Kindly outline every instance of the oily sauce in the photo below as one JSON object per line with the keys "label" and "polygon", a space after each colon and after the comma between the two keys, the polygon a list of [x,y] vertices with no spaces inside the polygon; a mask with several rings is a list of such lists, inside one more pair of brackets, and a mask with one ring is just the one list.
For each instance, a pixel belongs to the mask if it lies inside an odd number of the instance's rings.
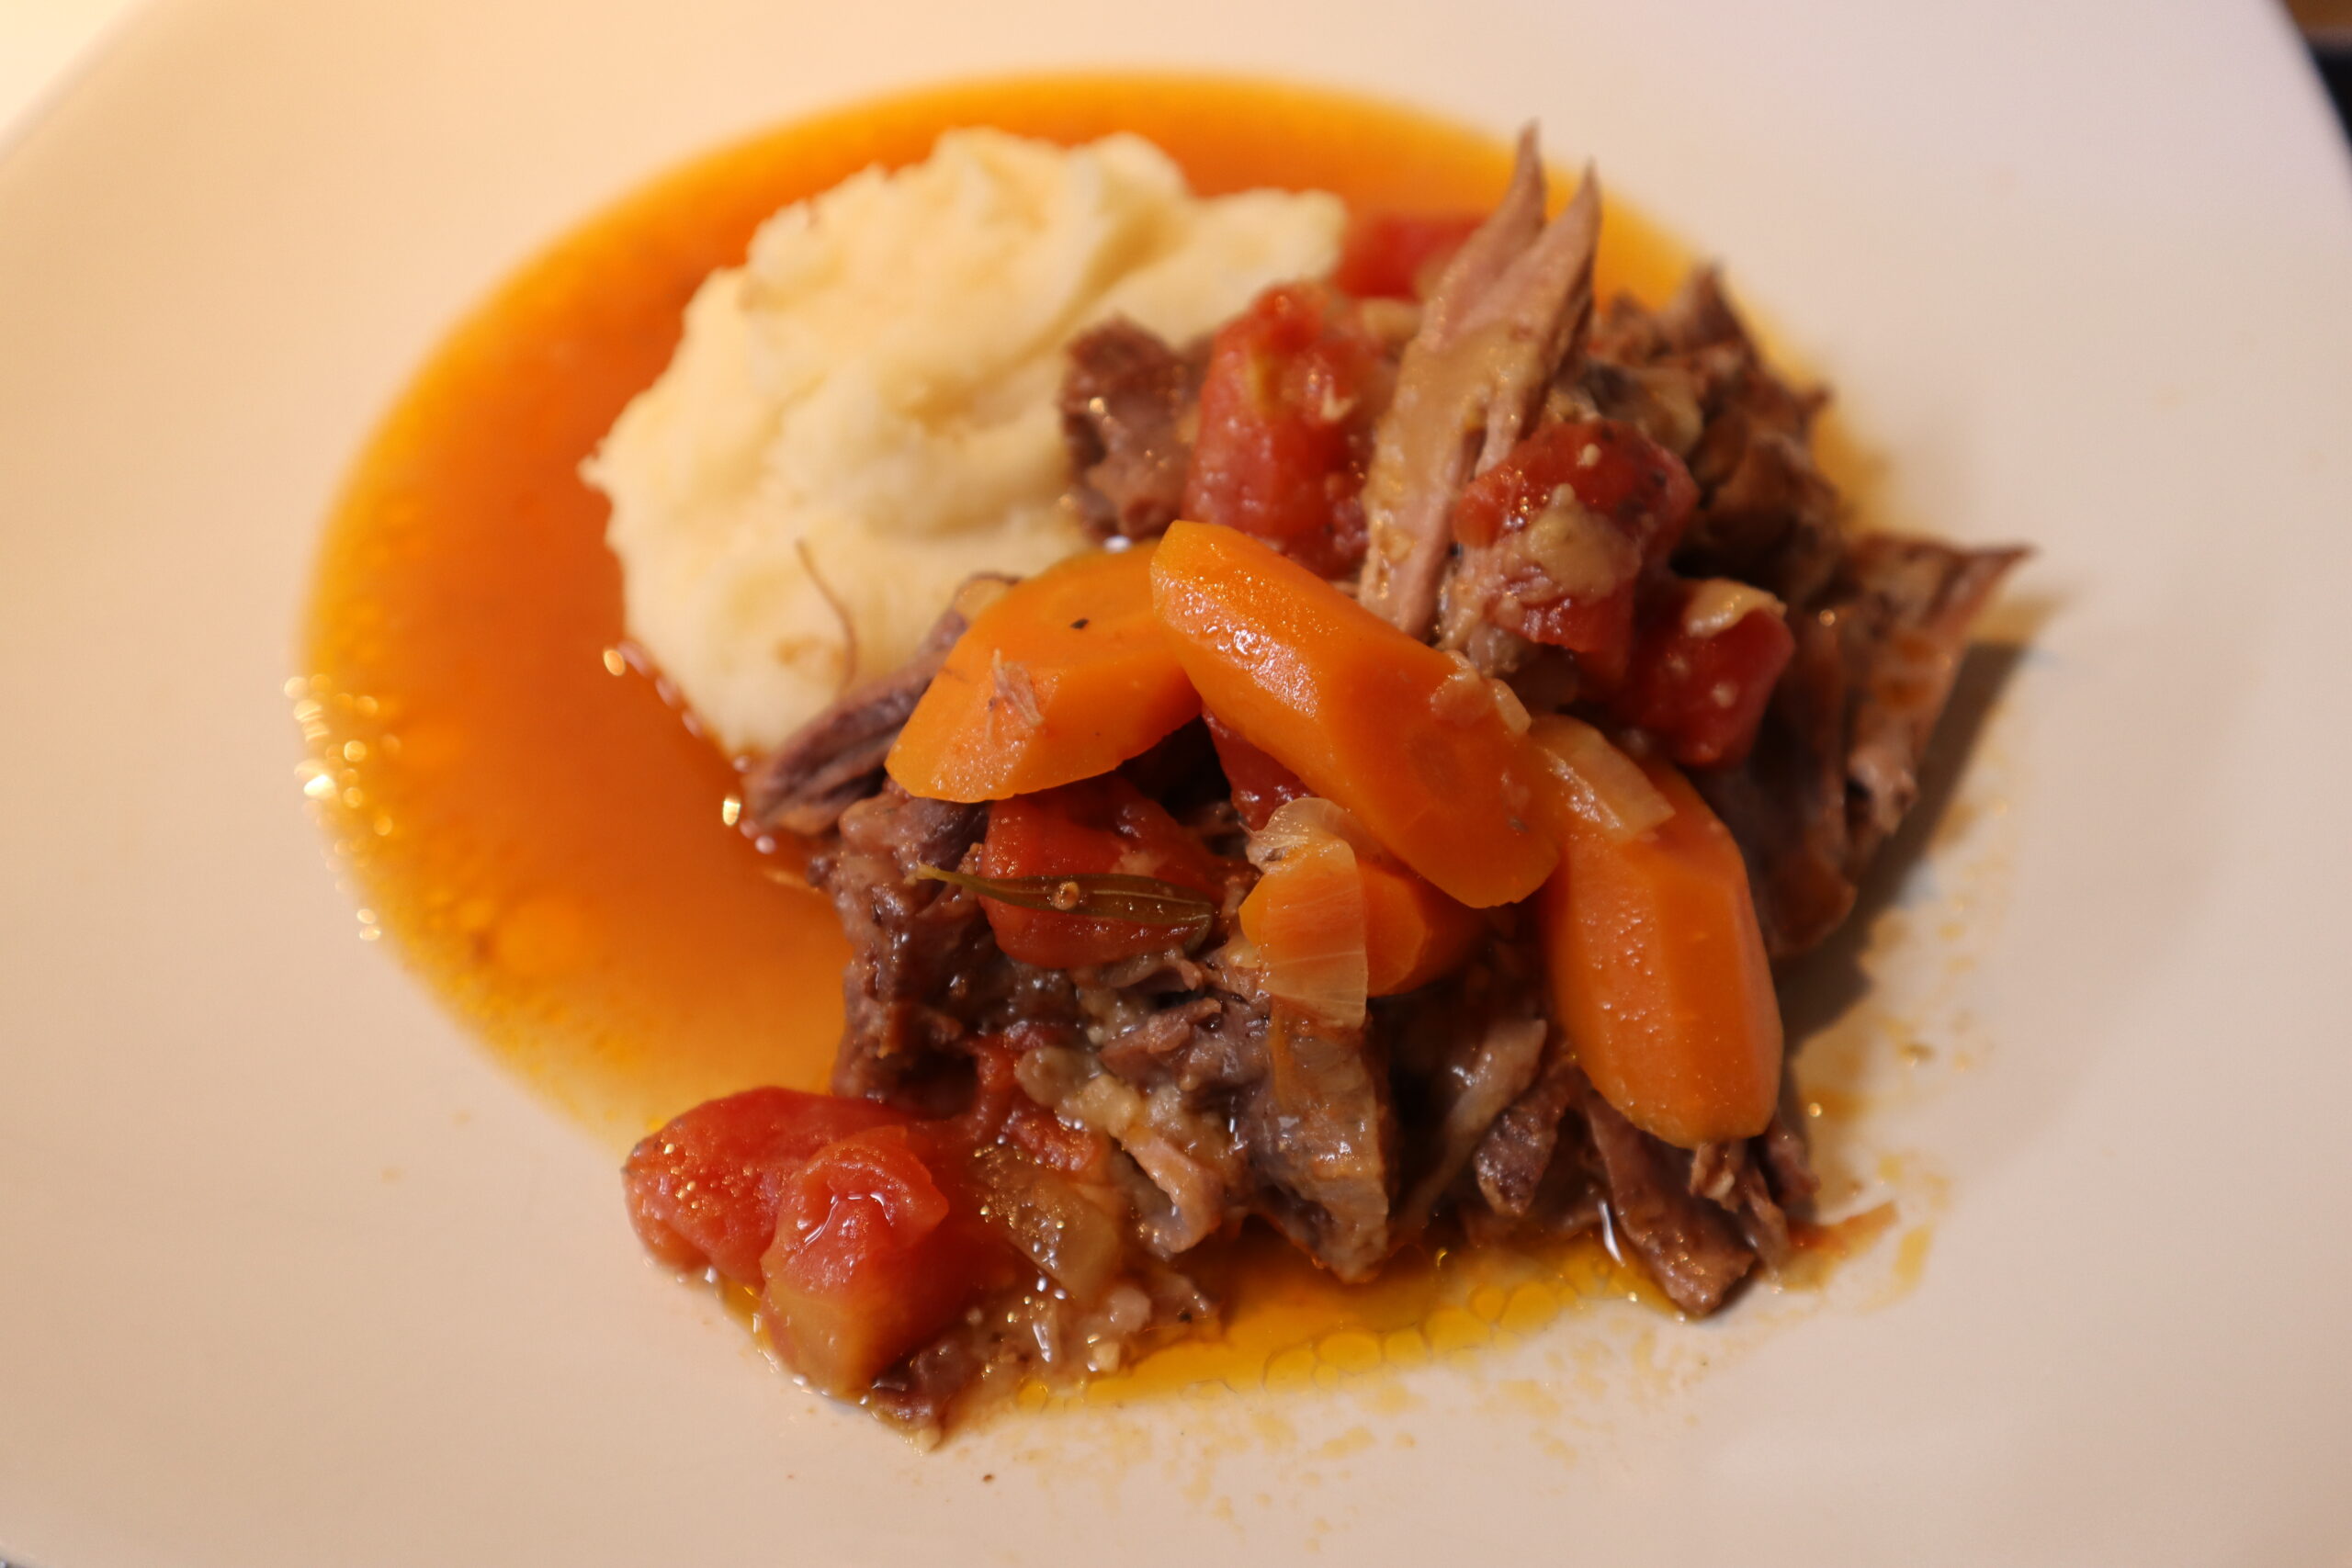
{"label": "oily sauce", "polygon": [[[358,896],[361,935],[389,934],[403,957],[522,1077],[619,1148],[692,1104],[756,1084],[824,1087],[841,1024],[840,975],[846,950],[829,905],[799,882],[797,847],[752,839],[733,825],[737,773],[624,639],[618,567],[602,542],[607,506],[577,472],[628,400],[659,376],[677,343],[684,306],[710,270],[740,262],[760,220],[869,164],[919,161],[943,129],[980,123],[1070,143],[1128,129],[1165,147],[1204,194],[1264,186],[1329,188],[1360,208],[1443,212],[1489,207],[1505,186],[1509,150],[1492,138],[1390,106],[1337,94],[1221,79],[1096,75],[969,85],[895,98],[802,122],[688,164],[594,218],[522,270],[437,348],[357,463],[322,546],[304,671],[287,686],[311,750],[302,775]],[[1430,1255],[1402,1259],[1377,1286],[1348,1292],[1270,1239],[1247,1239],[1218,1263],[1229,1304],[1227,1343],[1176,1346],[1118,1383],[1126,1390],[1235,1374],[1278,1380],[1284,1355],[1402,1360],[1535,1323],[1572,1298],[1645,1293],[1647,1284],[1593,1245],[1545,1258]],[[1660,297],[1682,273],[1684,254],[1612,197],[1600,256],[1600,288]]]}

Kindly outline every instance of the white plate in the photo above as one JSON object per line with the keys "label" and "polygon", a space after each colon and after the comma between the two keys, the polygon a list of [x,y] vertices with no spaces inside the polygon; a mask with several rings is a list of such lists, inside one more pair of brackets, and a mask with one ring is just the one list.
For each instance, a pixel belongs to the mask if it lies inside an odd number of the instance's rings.
{"label": "white plate", "polygon": [[[972,5],[184,0],[151,13],[0,164],[0,661],[8,750],[0,815],[0,1554],[52,1568],[295,1564],[1295,1561],[1585,1555],[1621,1562],[2334,1562],[2352,1545],[2352,1272],[2343,1247],[2352,1080],[2343,584],[2352,578],[2352,208],[2343,152],[2282,21],[2262,6],[1801,0],[1769,7],[1529,3]],[[282,682],[321,514],[370,423],[453,316],[532,249],[648,173],[737,133],[888,85],[1011,67],[1141,62],[1262,69],[1383,89],[1503,129],[1531,111],[1737,272],[1886,455],[1892,520],[2043,547],[2016,597],[2036,631],[1935,850],[1906,883],[1879,999],[1973,1068],[1905,1074],[1890,1054],[1870,1145],[1914,1151],[1909,1201],[1943,1201],[1917,1290],[1873,1308],[1868,1259],[1825,1304],[1765,1295],[1713,1326],[1585,1314],[1504,1351],[1316,1393],[1001,1423],[927,1457],[773,1374],[713,1305],[641,1262],[622,1219],[610,1154],[504,1079],[356,929],[296,796]]]}

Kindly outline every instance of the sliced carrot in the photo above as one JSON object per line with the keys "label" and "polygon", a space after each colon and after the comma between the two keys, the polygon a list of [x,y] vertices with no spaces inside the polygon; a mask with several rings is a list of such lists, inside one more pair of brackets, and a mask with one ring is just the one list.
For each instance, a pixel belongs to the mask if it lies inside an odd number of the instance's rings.
{"label": "sliced carrot", "polygon": [[1150,547],[1143,547],[1076,557],[1012,587],[976,616],[914,709],[887,761],[888,773],[912,795],[958,802],[997,800],[1093,777],[1142,752],[1199,714],[1199,703],[1151,607]]}
{"label": "sliced carrot", "polygon": [[1780,1088],[1783,1031],[1743,861],[1728,831],[1679,771],[1661,760],[1643,763],[1645,773],[1673,807],[1672,815],[1643,833],[1622,836],[1574,811],[1557,813],[1563,856],[1540,900],[1553,1010],[1596,1089],[1633,1123],[1679,1147],[1762,1133],[1772,1116]]}
{"label": "sliced carrot", "polygon": [[1210,713],[1299,776],[1310,789],[1349,809],[1389,852],[1460,902],[1477,908],[1516,901],[1540,886],[1557,853],[1533,816],[1543,765],[1474,672],[1456,660],[1400,632],[1308,570],[1235,530],[1180,522],[1170,528],[1152,561],[1152,594],[1181,664]]}
{"label": "sliced carrot", "polygon": [[1323,839],[1295,847],[1269,867],[1239,908],[1238,919],[1242,933],[1256,950],[1269,993],[1337,1024],[1351,1026],[1362,1023],[1369,985],[1365,883],[1353,848],[1340,839]]}
{"label": "sliced carrot", "polygon": [[1460,966],[1487,928],[1477,914],[1410,871],[1360,856],[1359,870],[1363,884],[1369,995],[1391,996],[1418,988]]}

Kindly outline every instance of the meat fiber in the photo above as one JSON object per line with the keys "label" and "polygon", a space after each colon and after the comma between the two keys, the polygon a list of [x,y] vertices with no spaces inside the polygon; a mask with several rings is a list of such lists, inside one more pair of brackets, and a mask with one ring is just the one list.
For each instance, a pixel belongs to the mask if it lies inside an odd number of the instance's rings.
{"label": "meat fiber", "polygon": [[884,762],[899,732],[986,594],[1010,583],[1011,579],[987,573],[968,579],[905,665],[849,691],[748,770],[743,792],[747,818],[752,825],[814,838],[831,830],[847,807],[880,789]]}
{"label": "meat fiber", "polygon": [[1544,180],[1532,129],[1521,137],[1510,186],[1499,206],[1448,264],[1427,303],[1419,330],[1405,350],[1392,400],[1379,423],[1363,498],[1370,543],[1358,594],[1363,604],[1412,636],[1427,636],[1437,610],[1439,591],[1451,552],[1450,513],[1464,481],[1501,458],[1532,425],[1548,386],[1590,312],[1591,270],[1600,221],[1599,183],[1589,173],[1561,216],[1544,224]]}
{"label": "meat fiber", "polygon": [[1073,479],[1069,494],[1088,531],[1098,538],[1155,536],[1181,513],[1206,347],[1205,341],[1182,353],[1125,318],[1115,318],[1073,339],[1057,403]]}

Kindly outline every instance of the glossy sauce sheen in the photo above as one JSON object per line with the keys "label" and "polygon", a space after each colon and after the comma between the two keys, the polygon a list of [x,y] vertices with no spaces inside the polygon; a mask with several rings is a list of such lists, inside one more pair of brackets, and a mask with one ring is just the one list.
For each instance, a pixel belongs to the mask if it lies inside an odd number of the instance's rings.
{"label": "glossy sauce sheen", "polygon": [[[1284,87],[1153,76],[1014,82],[925,93],[804,122],[688,165],[593,220],[526,267],[436,350],[358,462],[323,545],[304,673],[288,683],[312,753],[303,774],[361,899],[361,934],[390,932],[404,958],[527,1080],[619,1147],[692,1104],[754,1084],[823,1088],[838,1039],[843,942],[830,906],[799,884],[794,846],[757,843],[729,824],[737,773],[624,644],[617,565],[603,545],[606,506],[577,471],[629,398],[656,378],[677,344],[683,309],[707,272],[738,262],[761,220],[869,164],[919,161],[943,129],[980,123],[1068,142],[1133,130],[1166,148],[1206,195],[1261,186],[1331,189],[1359,208],[1443,211],[1490,206],[1508,175],[1508,149],[1491,138],[1374,102]],[[1241,1373],[1278,1380],[1281,1357],[1317,1343],[1409,1360],[1411,1343],[1482,1338],[1514,1310],[1532,1321],[1573,1297],[1639,1292],[1637,1278],[1589,1246],[1552,1259],[1404,1258],[1381,1285],[1346,1292],[1280,1248],[1249,1243],[1216,1263],[1229,1291],[1228,1343],[1178,1346],[1146,1363],[1141,1385]],[[1680,276],[1685,257],[1613,197],[1601,246],[1600,288],[1658,297]]]}

